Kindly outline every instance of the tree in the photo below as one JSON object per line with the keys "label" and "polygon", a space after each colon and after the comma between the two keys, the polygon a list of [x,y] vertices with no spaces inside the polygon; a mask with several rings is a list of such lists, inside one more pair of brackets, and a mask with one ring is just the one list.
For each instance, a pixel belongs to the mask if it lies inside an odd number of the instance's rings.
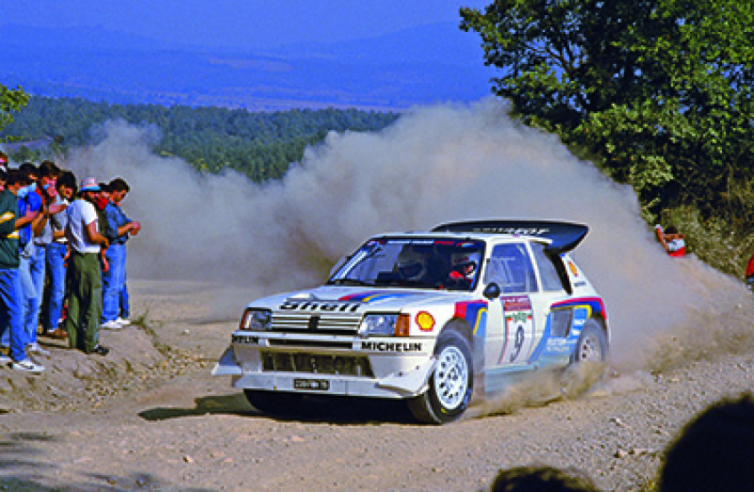
{"label": "tree", "polygon": [[731,197],[730,189],[739,179],[754,180],[752,153],[754,149],[754,106],[752,84],[754,80],[754,3],[737,0],[497,0],[482,12],[468,7],[461,10],[461,29],[480,33],[486,64],[500,68],[501,76],[492,80],[497,94],[513,101],[515,111],[525,123],[557,133],[567,145],[584,150],[597,159],[611,177],[634,186],[646,206],[692,204],[708,212],[727,205]]}
{"label": "tree", "polygon": [[14,89],[9,89],[0,83],[0,131],[13,121],[13,117],[12,113],[20,111],[25,106],[29,103],[30,96],[24,92],[22,88],[18,86]]}

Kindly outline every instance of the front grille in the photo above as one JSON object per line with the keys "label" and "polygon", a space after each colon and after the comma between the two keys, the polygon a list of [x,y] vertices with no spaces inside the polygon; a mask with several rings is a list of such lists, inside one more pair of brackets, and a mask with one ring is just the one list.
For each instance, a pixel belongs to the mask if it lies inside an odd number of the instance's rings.
{"label": "front grille", "polygon": [[340,375],[373,378],[373,373],[368,358],[364,356],[352,356],[317,354],[297,352],[293,353],[281,352],[262,352],[263,371],[293,372],[315,374]]}
{"label": "front grille", "polygon": [[297,340],[277,339],[269,338],[268,342],[270,346],[289,346],[304,347],[330,349],[353,349],[353,342],[350,341],[346,342],[324,341],[308,340]]}
{"label": "front grille", "polygon": [[361,315],[339,314],[296,314],[275,312],[272,317],[271,330],[283,332],[299,332],[303,331],[314,332],[321,334],[354,334],[358,332],[359,327],[361,320]]}

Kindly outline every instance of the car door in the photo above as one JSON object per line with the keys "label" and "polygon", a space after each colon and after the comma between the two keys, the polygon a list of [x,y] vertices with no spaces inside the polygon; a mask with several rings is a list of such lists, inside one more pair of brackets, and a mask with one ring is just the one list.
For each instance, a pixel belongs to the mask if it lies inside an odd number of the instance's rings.
{"label": "car door", "polygon": [[485,273],[484,284],[496,283],[500,288],[501,294],[498,298],[490,300],[489,308],[488,335],[485,353],[485,366],[489,368],[508,366],[512,369],[516,366],[527,366],[529,357],[541,336],[543,327],[537,326],[544,308],[538,299],[539,288],[530,252],[525,241],[497,244],[492,249]]}

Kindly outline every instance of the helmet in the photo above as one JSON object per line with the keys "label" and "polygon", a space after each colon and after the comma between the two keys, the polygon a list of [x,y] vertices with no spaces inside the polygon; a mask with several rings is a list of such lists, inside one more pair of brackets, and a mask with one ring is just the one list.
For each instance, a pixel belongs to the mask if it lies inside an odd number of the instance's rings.
{"label": "helmet", "polygon": [[467,272],[461,272],[468,277],[473,276],[481,258],[481,253],[477,250],[475,251],[464,251],[453,253],[451,257],[451,261],[453,270],[459,271],[468,266],[474,267]]}
{"label": "helmet", "polygon": [[426,258],[421,254],[409,247],[410,248],[404,248],[399,254],[396,263],[397,270],[401,277],[407,280],[412,280],[414,281],[419,279],[426,273]]}

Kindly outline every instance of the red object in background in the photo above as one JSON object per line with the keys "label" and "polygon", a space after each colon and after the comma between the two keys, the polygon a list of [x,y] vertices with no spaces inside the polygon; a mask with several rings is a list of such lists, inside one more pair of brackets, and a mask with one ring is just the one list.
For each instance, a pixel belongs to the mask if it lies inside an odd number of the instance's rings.
{"label": "red object in background", "polygon": [[747,278],[750,276],[754,275],[754,256],[753,254],[749,261],[746,268],[745,277]]}

